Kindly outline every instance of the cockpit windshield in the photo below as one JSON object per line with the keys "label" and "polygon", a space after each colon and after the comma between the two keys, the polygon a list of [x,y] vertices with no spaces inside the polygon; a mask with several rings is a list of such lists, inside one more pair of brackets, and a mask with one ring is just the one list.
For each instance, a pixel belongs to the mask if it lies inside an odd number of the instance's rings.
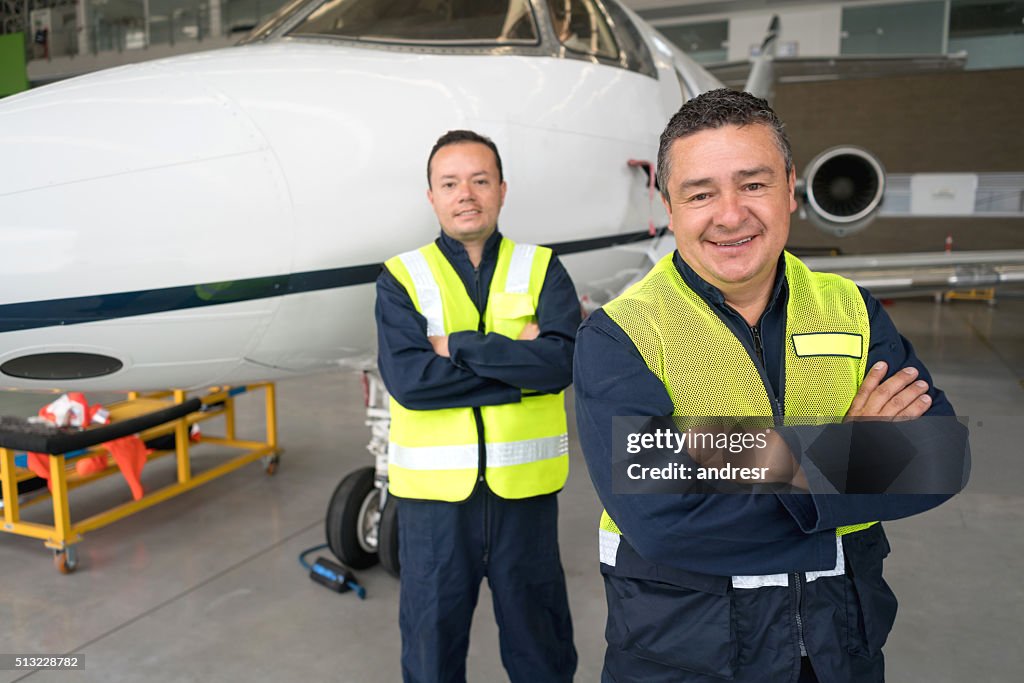
{"label": "cockpit windshield", "polygon": [[333,37],[390,43],[436,45],[440,44],[457,45],[537,45],[539,41],[536,23],[528,0],[327,0],[285,34],[296,37]]}

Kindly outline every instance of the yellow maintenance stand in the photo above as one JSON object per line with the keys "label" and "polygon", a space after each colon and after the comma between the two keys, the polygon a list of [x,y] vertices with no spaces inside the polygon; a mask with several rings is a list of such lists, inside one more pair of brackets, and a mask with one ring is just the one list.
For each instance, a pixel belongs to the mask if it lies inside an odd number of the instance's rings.
{"label": "yellow maintenance stand", "polygon": [[[107,406],[111,419],[110,424],[74,432],[4,417],[0,423],[0,481],[3,497],[3,515],[0,531],[41,539],[54,553],[54,564],[61,573],[72,573],[79,565],[74,544],[81,540],[81,535],[173,497],[262,458],[267,474],[275,474],[281,451],[277,442],[275,384],[258,383],[239,387],[211,389],[199,396],[188,397],[185,391],[177,390],[145,394],[131,393],[127,400]],[[176,457],[177,477],[175,482],[82,520],[73,521],[67,492],[120,471],[100,444],[134,433],[146,442],[173,434],[173,448],[155,450],[147,456],[147,462],[172,454]],[[201,443],[218,445],[243,451],[215,467],[193,475],[190,456],[190,433],[192,425],[223,417],[223,436],[212,436],[204,431]],[[236,434],[235,399],[239,394],[263,390],[265,397],[265,441],[239,439]],[[32,472],[15,464],[16,450],[49,454],[50,491],[23,502],[19,502],[18,483],[36,477]],[[44,500],[52,501],[53,525],[21,520],[21,508]],[[82,477],[76,471],[72,456],[100,456],[106,457],[106,468]]]}

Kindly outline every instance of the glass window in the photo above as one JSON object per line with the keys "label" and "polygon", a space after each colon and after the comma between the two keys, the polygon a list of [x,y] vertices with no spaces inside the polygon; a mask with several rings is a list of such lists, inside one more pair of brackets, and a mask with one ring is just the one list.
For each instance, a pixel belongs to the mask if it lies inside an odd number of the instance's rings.
{"label": "glass window", "polygon": [[120,51],[145,47],[145,12],[142,0],[115,0],[101,3],[96,0],[90,0],[90,42],[96,51]]}
{"label": "glass window", "polygon": [[619,58],[619,51],[603,13],[592,0],[548,0],[549,8],[556,34],[563,45],[573,51],[615,60]]}
{"label": "glass window", "polygon": [[950,11],[950,38],[961,38],[1024,33],[1024,1],[1008,1],[994,2],[990,0],[953,0]]}
{"label": "glass window", "polygon": [[223,33],[227,35],[235,35],[247,33],[263,22],[281,7],[279,0],[221,0],[221,8],[222,16],[221,23]]}
{"label": "glass window", "polygon": [[[281,6],[272,14],[261,20],[259,24],[241,41],[242,44],[263,39],[280,28],[306,4],[309,0],[293,0]],[[230,32],[234,25],[234,15],[233,3],[229,0],[228,13],[224,20]]]}
{"label": "glass window", "polygon": [[150,45],[173,44],[183,42],[196,41],[209,35],[209,26],[206,6],[200,4],[199,0],[149,0]]}
{"label": "glass window", "polygon": [[974,0],[953,0],[950,10],[949,40],[948,47],[949,52],[967,51],[967,69],[977,69],[1024,66],[1024,1],[1004,2]]}
{"label": "glass window", "polygon": [[622,49],[626,68],[652,77],[657,78],[657,73],[651,53],[643,37],[625,12],[616,2],[604,0],[603,4],[608,13],[615,34]]}
{"label": "glass window", "polygon": [[418,44],[431,43],[462,44],[498,43],[507,44],[538,44],[537,32],[528,0],[327,0],[287,34],[293,36],[333,36],[374,41]]}
{"label": "glass window", "polygon": [[942,54],[945,29],[945,1],[939,0],[928,2],[916,2],[843,8],[841,23],[841,54]]}
{"label": "glass window", "polygon": [[700,63],[712,63],[728,61],[728,21],[719,21],[671,26],[659,26],[659,30],[678,47],[694,60]]}

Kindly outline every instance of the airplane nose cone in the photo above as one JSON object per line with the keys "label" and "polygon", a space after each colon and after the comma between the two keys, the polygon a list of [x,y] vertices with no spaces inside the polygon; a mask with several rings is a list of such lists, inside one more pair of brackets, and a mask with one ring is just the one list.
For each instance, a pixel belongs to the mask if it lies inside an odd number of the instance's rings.
{"label": "airplane nose cone", "polygon": [[[128,66],[48,86],[0,102],[0,240],[9,259],[1,276],[0,302],[42,300],[67,296],[67,273],[74,269],[81,293],[126,291],[140,283],[140,266],[145,263],[147,287],[226,280],[253,272],[252,258],[260,261],[258,270],[267,275],[286,267],[291,219],[287,186],[266,140],[235,103],[193,75],[181,71],[169,60]],[[243,241],[226,227],[240,223],[251,227]]]}

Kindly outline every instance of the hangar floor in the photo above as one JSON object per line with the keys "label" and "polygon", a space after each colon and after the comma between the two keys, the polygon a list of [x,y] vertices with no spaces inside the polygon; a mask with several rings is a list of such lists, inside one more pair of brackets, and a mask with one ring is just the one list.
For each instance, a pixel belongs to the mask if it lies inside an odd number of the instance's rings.
{"label": "hangar floor", "polygon": [[[353,468],[369,464],[359,382],[354,374],[331,374],[279,383],[280,441],[286,449],[277,475],[269,478],[256,464],[86,536],[79,545],[80,567],[76,574],[59,576],[39,540],[0,535],[0,651],[7,653],[79,653],[85,656],[84,671],[0,672],[0,681],[214,681],[328,680],[375,683],[400,680],[397,583],[378,567],[358,573],[369,594],[364,602],[351,594],[337,595],[310,581],[296,560],[301,550],[323,542],[323,518],[328,498],[339,479]],[[1020,575],[1024,553],[1024,458],[1024,298],[1003,298],[995,309],[972,301],[939,306],[927,301],[898,301],[889,309],[899,328],[915,345],[961,414],[971,417],[975,458],[969,490],[932,513],[886,525],[894,550],[887,563],[887,575],[902,604],[887,650],[889,680],[903,682],[1021,681],[1024,659],[1019,643],[1024,616],[1024,590]],[[572,454],[574,472],[561,498],[561,540],[580,657],[578,681],[598,681],[603,653],[604,597],[597,569],[596,526],[599,509],[577,446]],[[468,664],[470,681],[504,681],[490,601],[485,587],[473,628]],[[127,486],[113,477],[72,494],[72,512],[76,517],[128,498]],[[36,397],[0,395],[0,414],[28,414],[43,402]],[[166,459],[150,464],[143,482],[155,487],[173,479],[173,463]],[[197,451],[195,470],[217,464],[215,451]],[[260,404],[240,425],[262,429]],[[40,517],[44,511],[29,507],[25,518]]]}

